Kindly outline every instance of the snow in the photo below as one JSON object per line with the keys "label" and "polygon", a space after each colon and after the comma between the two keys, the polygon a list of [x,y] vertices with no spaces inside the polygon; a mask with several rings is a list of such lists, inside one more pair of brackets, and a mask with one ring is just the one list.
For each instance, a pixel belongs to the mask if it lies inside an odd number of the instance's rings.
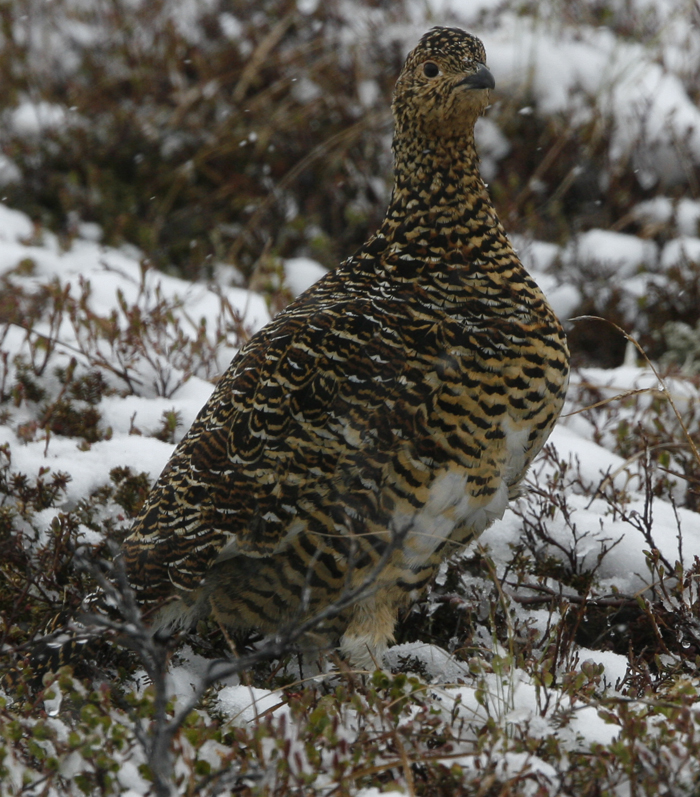
{"label": "snow", "polygon": [[285,283],[295,297],[302,293],[327,273],[325,268],[315,261],[309,258],[304,257],[288,258],[284,263]]}
{"label": "snow", "polygon": [[687,198],[683,198],[678,203],[676,211],[677,215],[677,225],[679,233],[684,236],[696,236],[700,234],[700,201]]}
{"label": "snow", "polygon": [[[649,585],[645,553],[649,542],[630,520],[645,513],[643,485],[633,464],[594,441],[590,421],[578,414],[561,420],[549,440],[561,461],[568,462],[572,478],[567,514],[555,511],[547,527],[553,544],[576,551],[581,568],[593,567],[602,551],[608,550],[598,567],[599,589],[631,594]],[[69,250],[60,250],[53,235],[38,234],[26,216],[0,204],[0,262],[7,273],[30,257],[35,267],[12,274],[33,290],[55,278],[78,297],[77,286],[88,281],[93,287],[88,297],[95,311],[107,315],[118,306],[119,294],[147,308],[156,295],[176,301],[182,298],[183,317],[206,319],[208,329],[220,311],[220,290],[253,330],[269,318],[262,298],[243,289],[191,284],[144,269],[130,251],[109,249],[90,239],[77,238]],[[92,443],[85,451],[76,439],[54,435],[26,441],[19,439],[10,422],[0,426],[0,444],[10,443],[13,470],[33,475],[45,466],[71,474],[62,508],[69,508],[109,480],[111,469],[126,465],[155,479],[173,451],[173,445],[146,435],[158,428],[164,412],[177,411],[183,421],[175,437],[182,436],[214,388],[209,382],[194,375],[165,398],[145,386],[140,393],[117,393],[103,397],[99,407],[112,437]],[[476,727],[495,715],[507,726],[543,738],[553,733],[571,750],[582,750],[594,743],[610,743],[620,729],[605,722],[591,705],[566,704],[574,719],[564,728],[557,728],[556,715],[564,698],[554,691],[545,711],[542,691],[523,670],[476,675],[439,646],[416,642],[390,647],[383,664],[394,669],[416,661],[439,699],[437,704],[446,716],[455,710]],[[628,235],[593,229],[576,241],[577,254],[608,265],[612,274],[631,276],[654,260],[653,245]],[[682,554],[687,563],[700,554],[700,523],[696,514],[656,498],[653,504],[653,540],[660,553],[672,562],[680,557],[679,528],[683,533]],[[256,722],[263,715],[289,713],[279,692],[239,685],[235,679],[216,688],[216,709],[232,724]],[[582,383],[595,384],[604,395],[662,387],[650,369],[625,366],[609,370],[590,368],[573,375],[572,390]],[[549,270],[571,251],[545,242],[517,240],[523,258],[554,301],[558,292],[570,291],[569,309],[574,309],[577,293],[571,285],[559,284]],[[183,705],[195,695],[211,663],[184,647],[172,661],[168,678],[169,695]],[[512,507],[478,541],[492,556],[500,574],[522,535],[522,520]],[[576,669],[602,665],[602,687],[611,693],[620,687],[628,670],[625,656],[580,647],[568,666]],[[303,291],[326,272],[309,258],[294,258],[284,262],[286,282],[294,293]],[[503,753],[500,765],[504,772],[535,772],[555,780],[554,770],[536,757]],[[664,267],[700,253],[700,239],[686,236],[668,241],[660,258]],[[627,493],[626,516],[611,514],[605,498],[589,496],[606,482]],[[135,795],[142,793],[144,784],[134,764],[120,773],[120,784]],[[543,637],[553,620],[550,612],[529,610],[526,624]],[[680,406],[698,399],[687,383],[672,381],[665,386]],[[529,481],[542,484],[553,473],[553,464],[541,461],[534,466]],[[23,351],[27,344],[23,332],[14,328],[4,341],[11,351]],[[49,530],[60,509],[50,509],[36,515],[35,522]],[[59,716],[61,693],[44,704],[50,718]],[[216,744],[202,754],[213,762],[221,759]],[[74,330],[61,327],[62,340],[75,344]],[[100,535],[84,527],[82,540],[96,542]],[[71,759],[64,760],[61,771],[71,774]],[[466,768],[476,766],[473,756],[461,761]],[[143,671],[135,677],[135,683],[147,684]],[[519,617],[522,610],[513,602],[512,611]]]}
{"label": "snow", "polygon": [[688,236],[685,236],[671,240],[665,244],[661,255],[661,264],[664,269],[689,261],[697,261],[700,257],[700,238]]}
{"label": "snow", "polygon": [[380,88],[377,82],[373,80],[364,80],[359,83],[357,88],[358,94],[358,98],[362,106],[366,108],[371,108],[379,98],[380,94]]}
{"label": "snow", "polygon": [[222,712],[231,722],[243,724],[257,719],[265,713],[277,708],[282,708],[286,711],[281,695],[267,690],[240,685],[224,687],[218,694],[217,703],[219,708]]}
{"label": "snow", "polygon": [[[513,669],[503,674],[491,673],[480,676],[478,687],[464,686],[446,688],[441,694],[443,710],[447,716],[456,711],[467,720],[479,726],[492,718],[499,718],[511,732],[515,729],[526,731],[530,737],[539,738],[555,735],[569,750],[584,749],[594,742],[608,744],[614,740],[619,729],[600,718],[594,708],[558,695],[537,684],[521,669]],[[562,728],[556,729],[557,716],[564,707],[574,713],[571,723]]]}
{"label": "snow", "polygon": [[[499,9],[494,0],[431,0],[430,7],[436,24],[454,23],[478,32],[486,48],[489,67],[496,77],[496,89],[534,98],[536,112],[544,116],[562,113],[574,127],[591,121],[593,112],[589,98],[596,98],[596,107],[610,114],[614,128],[609,152],[612,163],[631,156],[636,162],[637,179],[645,189],[660,181],[670,185],[684,177],[684,154],[678,151],[677,142],[683,141],[695,164],[700,163],[700,112],[686,88],[685,79],[697,63],[700,45],[696,31],[685,21],[692,12],[689,3],[648,2],[646,10],[657,14],[659,32],[656,46],[663,55],[661,64],[655,47],[617,36],[610,27],[566,23],[549,9],[530,16]],[[637,143],[643,139],[654,151],[653,159],[638,159]],[[491,13],[490,23],[482,28],[479,23],[484,13]]]}
{"label": "snow", "polygon": [[[91,228],[87,239],[78,237],[68,251],[60,247],[55,236],[45,232],[39,234],[27,216],[0,203],[0,270],[32,292],[54,280],[77,300],[86,295],[86,305],[95,315],[108,318],[115,312],[123,329],[127,323],[123,308],[133,306],[146,314],[164,302],[172,306],[175,320],[192,333],[203,318],[213,346],[218,322],[231,320],[223,312],[228,302],[250,334],[265,324],[270,316],[262,296],[239,288],[191,283],[143,268],[140,254],[129,247],[119,250],[99,245]],[[135,473],[145,472],[154,481],[171,456],[174,446],[150,436],[160,428],[165,413],[176,412],[180,423],[174,434],[175,443],[183,436],[214,388],[209,380],[193,374],[187,380],[170,355],[152,356],[143,353],[130,362],[132,378],[141,387],[139,394],[124,394],[124,383],[108,372],[103,373],[118,393],[105,396],[99,406],[101,429],[112,431],[86,448],[79,438],[42,434],[36,439],[20,439],[16,433],[27,410],[21,409],[0,426],[0,444],[9,444],[13,472],[35,474],[43,467],[69,475],[62,508],[69,509],[107,483],[113,469],[128,466]],[[58,335],[58,347],[52,366],[67,366],[73,356],[86,368],[90,366],[86,356],[81,354],[80,328],[63,320],[57,330],[44,329],[46,335]],[[2,347],[13,356],[28,356],[28,338],[24,330],[10,326]],[[221,345],[216,351],[216,373],[221,373],[237,350],[236,345]],[[114,351],[103,341],[99,343],[106,363],[114,361]],[[48,510],[41,515],[47,532],[58,512]],[[84,527],[81,540],[96,542],[99,534]],[[56,378],[48,374],[45,383],[59,389]]]}
{"label": "snow", "polygon": [[21,172],[14,162],[12,161],[4,155],[0,155],[0,187],[4,187],[20,181],[21,177]]}
{"label": "snow", "polygon": [[34,231],[34,226],[29,218],[25,214],[10,208],[3,204],[0,204],[0,241],[9,242],[18,242],[31,237]]}
{"label": "snow", "polygon": [[233,14],[226,12],[219,14],[218,21],[224,35],[231,40],[234,41],[240,38],[243,32],[243,24]]}
{"label": "snow", "polygon": [[561,255],[561,247],[553,243],[529,239],[519,235],[511,235],[511,240],[524,266],[531,272],[547,272]]}
{"label": "snow", "polygon": [[380,790],[378,787],[368,787],[357,792],[356,797],[405,797],[405,792],[393,790],[389,791]]}
{"label": "snow", "polygon": [[422,669],[431,679],[444,683],[463,681],[468,678],[469,674],[463,663],[456,660],[440,647],[420,642],[415,642],[392,646],[384,656],[384,663],[391,668],[398,668],[405,659],[416,660],[422,664]]}
{"label": "snow", "polygon": [[635,236],[599,229],[592,229],[578,236],[563,255],[565,260],[573,260],[582,265],[596,264],[610,274],[615,274],[621,278],[629,278],[645,267],[649,267],[655,263],[657,256],[656,246],[653,242],[640,239]]}
{"label": "snow", "polygon": [[668,225],[674,217],[674,205],[671,199],[665,196],[657,196],[652,199],[642,202],[634,207],[633,214],[637,219],[650,223],[655,223],[661,225]]}
{"label": "snow", "polygon": [[38,103],[26,100],[16,107],[11,116],[10,123],[16,132],[21,135],[35,137],[46,131],[62,127],[66,121],[66,109],[59,105],[43,101]]}
{"label": "snow", "polygon": [[25,473],[37,472],[38,468],[48,466],[55,472],[70,473],[66,496],[66,507],[72,507],[81,499],[109,481],[110,471],[115,467],[127,465],[137,472],[145,471],[154,479],[160,472],[173,452],[173,446],[147,437],[119,435],[107,441],[99,441],[93,444],[89,451],[80,451],[78,439],[53,436],[47,446],[45,440],[22,445],[11,431],[4,427],[0,427],[0,444],[6,442],[11,445],[13,469]]}
{"label": "snow", "polygon": [[137,763],[127,760],[122,763],[117,774],[120,785],[126,790],[123,793],[122,797],[139,797],[148,791],[150,784],[140,775]]}
{"label": "snow", "polygon": [[569,284],[562,284],[558,278],[546,273],[536,272],[531,274],[545,295],[553,310],[562,321],[569,320],[581,303],[582,297],[580,290],[576,286]]}
{"label": "snow", "polygon": [[[582,296],[581,290],[569,281],[562,281],[562,278],[554,273],[555,266],[560,260],[570,266],[571,253],[578,251],[573,243],[571,249],[564,250],[556,244],[532,239],[517,234],[511,236],[511,241],[523,264],[545,294],[548,301],[559,318],[564,321],[570,318],[581,304]],[[602,257],[606,257],[606,250],[603,249]],[[579,262],[576,258],[575,266],[577,269]]]}
{"label": "snow", "polygon": [[601,651],[582,647],[578,649],[579,661],[581,665],[588,663],[592,663],[598,665],[602,665],[604,669],[604,676],[609,686],[615,687],[623,681],[628,671],[628,658],[610,651]]}
{"label": "snow", "polygon": [[497,167],[497,162],[508,155],[511,149],[510,143],[496,123],[485,117],[478,120],[475,129],[475,137],[480,155],[481,163],[480,168],[483,179],[487,182],[494,177]]}

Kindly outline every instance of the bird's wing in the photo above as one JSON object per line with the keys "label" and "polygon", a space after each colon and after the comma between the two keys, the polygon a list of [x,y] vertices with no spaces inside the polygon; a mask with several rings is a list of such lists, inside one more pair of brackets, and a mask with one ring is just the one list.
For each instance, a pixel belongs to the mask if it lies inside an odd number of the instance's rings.
{"label": "bird's wing", "polygon": [[[393,311],[356,296],[350,301],[324,302],[317,311],[284,312],[248,344],[235,359],[158,480],[125,543],[124,552],[130,579],[144,600],[163,598],[174,584],[180,590],[195,590],[216,558],[242,554],[260,558],[280,551],[301,526],[320,533],[333,533],[337,513],[385,522],[391,507],[381,506],[382,488],[393,451],[402,444],[417,445],[431,461],[440,455],[429,435],[419,433],[429,394],[437,389],[402,338],[401,303],[392,302]],[[426,320],[425,344],[434,323]]]}

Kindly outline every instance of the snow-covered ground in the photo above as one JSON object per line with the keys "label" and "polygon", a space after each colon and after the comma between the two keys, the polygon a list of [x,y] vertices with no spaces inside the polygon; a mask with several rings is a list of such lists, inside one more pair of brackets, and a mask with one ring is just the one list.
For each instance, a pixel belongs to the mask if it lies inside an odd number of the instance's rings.
{"label": "snow-covered ground", "polygon": [[[189,283],[151,270],[144,273],[136,251],[111,249],[78,237],[65,252],[51,233],[35,230],[27,216],[0,205],[0,267],[7,274],[24,262],[24,271],[11,277],[13,284],[23,284],[30,292],[53,282],[77,299],[86,285],[91,289],[83,307],[100,318],[116,313],[126,327],[123,307],[140,307],[145,311],[156,296],[173,304],[182,321],[194,329],[203,323],[209,331],[217,329],[224,302],[229,304],[247,332],[252,334],[270,320],[262,297],[246,289]],[[111,428],[111,435],[83,450],[80,440],[68,437],[39,435],[33,440],[20,439],[15,431],[30,419],[31,407],[19,407],[0,427],[0,444],[9,442],[14,469],[32,475],[44,467],[71,474],[65,501],[74,503],[108,481],[110,469],[121,465],[148,472],[154,480],[169,459],[175,445],[133,432],[158,428],[162,414],[173,409],[181,418],[174,442],[183,435],[214,388],[211,382],[192,373],[185,378],[160,352],[150,357],[135,358],[128,364],[138,394],[104,396],[100,404],[104,426]],[[560,458],[578,463],[580,475],[592,490],[611,473],[617,486],[631,492],[631,511],[639,510],[644,500],[642,485],[631,464],[592,440],[593,426],[580,414],[561,420],[550,439]],[[634,592],[640,585],[635,574],[644,570],[643,550],[622,521],[607,517],[605,501],[571,496],[587,525],[595,529],[599,524],[592,520],[600,515],[600,525],[589,539],[593,551],[598,539],[624,537],[625,541],[607,556],[604,573],[624,592]],[[577,384],[583,380],[612,396],[640,389],[670,390],[681,410],[699,397],[688,382],[674,381],[664,387],[649,367],[625,366],[612,370],[586,368],[573,376],[571,392],[575,401]],[[657,501],[654,529],[659,547],[672,559],[677,546],[678,522],[683,530],[685,553],[689,561],[700,554],[700,519],[695,513]],[[625,258],[630,267],[617,269],[622,278],[641,267],[647,242],[631,237],[591,230],[578,239],[587,256],[603,262]],[[522,250],[523,258],[563,319],[575,307],[575,294],[558,285],[539,266],[547,261],[551,245],[531,240]],[[58,327],[34,330],[56,338],[52,369],[67,367],[72,357],[81,362],[79,330],[65,318]],[[497,555],[519,539],[520,519],[510,511],[481,537]],[[287,261],[284,271],[295,294],[303,290],[325,271],[305,257]],[[2,346],[12,361],[17,357],[28,359],[33,336],[18,326],[11,326]],[[217,364],[222,372],[236,347],[222,345],[216,350]],[[162,395],[161,387],[166,366],[173,370],[165,384],[180,385]],[[550,465],[534,465],[533,471],[543,480]],[[126,384],[107,371],[117,391]],[[635,246],[623,247],[617,238],[631,238]],[[10,364],[6,379],[11,384],[15,372]],[[555,533],[567,535],[563,520]],[[579,407],[570,401],[563,415]],[[686,238],[668,242],[670,249]],[[48,525],[52,509],[45,519]]]}
{"label": "snow-covered ground", "polygon": [[[108,249],[88,239],[78,239],[64,252],[52,234],[36,230],[26,216],[0,205],[0,263],[6,273],[31,259],[35,266],[11,277],[31,291],[53,281],[74,292],[87,283],[92,287],[86,307],[97,316],[108,317],[122,306],[143,303],[156,294],[181,303],[182,319],[197,324],[204,318],[209,329],[215,329],[224,298],[252,333],[270,318],[261,297],[244,289],[192,284],[149,271],[144,277],[136,251]],[[70,474],[64,506],[46,510],[36,521],[48,531],[56,514],[108,482],[111,469],[124,465],[157,477],[175,446],[132,430],[156,428],[164,411],[176,410],[182,422],[175,437],[181,437],[212,390],[212,384],[194,374],[166,397],[157,394],[159,364],[142,359],[132,363],[141,385],[136,395],[110,395],[101,401],[102,424],[110,426],[112,435],[86,448],[80,439],[38,433],[33,439],[22,439],[18,431],[31,414],[26,407],[11,413],[0,428],[0,445],[9,443],[13,469],[33,477],[44,467]],[[609,501],[595,496],[595,487],[608,479],[627,494],[627,513],[643,515],[645,496],[636,466],[594,441],[592,424],[580,414],[561,420],[550,441],[559,459],[577,465],[577,487],[570,486],[567,515],[556,513],[547,526],[553,540],[565,549],[576,545],[582,569],[593,565],[603,546],[610,547],[598,571],[601,593],[633,594],[649,584],[644,554],[648,543],[625,519],[611,515]],[[474,676],[445,651],[430,644],[414,643],[390,649],[386,665],[395,665],[406,655],[421,662],[433,681],[441,710],[450,713],[459,697],[459,713],[476,722],[495,712],[508,724],[537,724],[538,734],[554,733],[558,701],[551,701],[551,710],[543,711],[539,686],[522,669],[510,672],[507,679],[492,673],[477,687]],[[679,558],[678,538],[680,533],[686,563],[700,556],[700,516],[658,498],[654,503],[653,538],[660,551],[672,562]],[[576,408],[577,384],[583,380],[611,396],[637,389],[662,387],[649,367],[626,366],[611,370],[587,369],[574,376],[568,412]],[[287,711],[277,693],[233,684],[220,689],[218,709],[235,723],[248,722],[265,712]],[[479,543],[487,548],[498,570],[503,570],[522,534],[522,519],[511,510],[482,535]],[[616,730],[583,704],[575,707],[577,720],[566,728],[567,743],[575,747],[612,739]],[[187,700],[203,672],[200,657],[181,653],[171,675],[173,693]],[[602,665],[606,687],[612,690],[624,680],[627,658],[610,652],[579,649],[579,660]],[[561,312],[567,306],[562,287],[555,285],[535,267],[546,260],[547,245],[530,241],[526,259]],[[66,366],[72,357],[81,359],[75,328],[67,323],[52,332],[57,341],[52,367]],[[288,278],[296,293],[323,270],[302,259],[286,263]],[[27,354],[30,341],[19,326],[10,329],[2,347],[12,358]],[[588,251],[602,258],[618,252],[605,235],[582,235]],[[667,385],[679,407],[700,399],[690,384],[680,381]],[[543,631],[548,619],[512,603],[512,610]],[[532,479],[541,485],[555,468],[551,460],[535,463]],[[96,542],[95,532],[85,529],[85,541]],[[493,704],[483,705],[484,682]],[[115,388],[125,387],[112,375]]]}

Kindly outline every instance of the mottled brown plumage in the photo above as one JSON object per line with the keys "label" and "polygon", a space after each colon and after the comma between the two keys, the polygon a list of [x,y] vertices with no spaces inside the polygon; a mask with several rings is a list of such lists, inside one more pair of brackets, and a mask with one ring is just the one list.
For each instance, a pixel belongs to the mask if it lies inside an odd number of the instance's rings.
{"label": "mottled brown plumage", "polygon": [[339,617],[327,636],[342,635],[341,649],[357,665],[369,665],[391,639],[397,611],[427,585],[440,562],[501,516],[560,413],[568,379],[568,353],[562,328],[542,294],[514,253],[479,176],[473,125],[486,106],[493,81],[480,40],[456,28],[436,28],[425,35],[405,63],[393,95],[395,184],[384,223],[364,246],[285,309],[239,352],[155,485],[124,547],[124,559],[138,600],[149,605],[177,595],[160,613],[159,624],[188,623],[210,611],[227,626],[275,632],[296,616],[306,589],[305,617],[334,601],[347,584],[361,583],[396,534],[405,535],[369,593]]}

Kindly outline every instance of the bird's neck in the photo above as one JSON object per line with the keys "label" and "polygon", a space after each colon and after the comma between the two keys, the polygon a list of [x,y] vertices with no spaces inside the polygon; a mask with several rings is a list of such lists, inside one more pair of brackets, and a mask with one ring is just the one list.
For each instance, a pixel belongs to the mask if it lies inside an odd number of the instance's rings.
{"label": "bird's neck", "polygon": [[395,182],[388,210],[378,234],[397,244],[428,244],[431,255],[438,256],[443,251],[473,244],[487,228],[499,239],[500,249],[508,243],[480,175],[473,135],[467,135],[444,138],[434,136],[422,138],[413,131],[411,135],[398,133],[394,137]]}

